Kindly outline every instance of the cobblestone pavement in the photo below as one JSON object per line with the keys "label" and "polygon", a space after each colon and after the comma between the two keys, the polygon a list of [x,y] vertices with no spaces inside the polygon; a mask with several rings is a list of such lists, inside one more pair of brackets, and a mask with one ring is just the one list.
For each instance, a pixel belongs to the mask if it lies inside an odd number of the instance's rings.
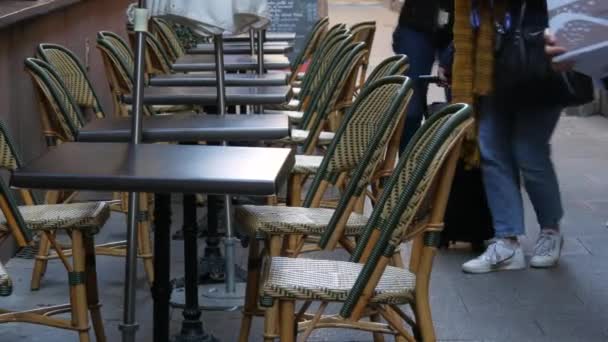
{"label": "cobblestone pavement", "polygon": [[[563,226],[566,241],[562,258],[558,267],[550,270],[532,270],[473,276],[463,274],[460,270],[461,263],[473,256],[468,249],[441,250],[436,260],[432,281],[432,305],[437,334],[442,341],[607,341],[608,301],[608,231],[605,224],[608,219],[608,120],[601,117],[563,117],[554,138],[554,156],[566,211]],[[32,261],[14,258],[7,265],[16,285],[15,293],[9,298],[0,297],[0,308],[29,308],[65,302],[67,298],[67,281],[64,270],[58,262],[51,262],[39,292],[28,291]],[[369,1],[357,3],[332,1],[330,5],[331,22],[352,22],[375,19],[379,24],[372,56],[372,65],[390,54],[390,35],[397,15],[374,2]],[[121,318],[122,303],[123,261],[118,258],[99,257],[98,262],[103,310],[109,341],[120,341],[117,325]],[[0,342],[27,341],[61,342],[76,341],[75,334],[28,325],[9,324],[0,326]],[[236,341],[240,319],[240,312],[204,312],[203,317],[207,328],[223,341]],[[150,293],[140,266],[137,297],[138,319],[141,324],[138,341],[151,341],[152,334],[151,315],[152,309]],[[310,341],[371,341],[371,336],[365,333],[339,330],[322,330],[314,333]],[[115,213],[97,240],[104,241],[124,239],[124,216]],[[526,199],[526,221],[529,235],[525,238],[525,247],[528,254],[538,231],[530,204]],[[175,241],[172,246],[173,274],[178,277],[183,269],[182,242]],[[254,325],[251,341],[261,341],[261,320],[257,319]],[[181,312],[176,310],[172,312],[172,330],[178,332]],[[177,205],[174,218],[175,230],[182,223]],[[239,250],[240,264],[245,265],[245,251]],[[440,97],[440,92],[431,92],[431,99]],[[330,257],[345,257],[339,253]]]}

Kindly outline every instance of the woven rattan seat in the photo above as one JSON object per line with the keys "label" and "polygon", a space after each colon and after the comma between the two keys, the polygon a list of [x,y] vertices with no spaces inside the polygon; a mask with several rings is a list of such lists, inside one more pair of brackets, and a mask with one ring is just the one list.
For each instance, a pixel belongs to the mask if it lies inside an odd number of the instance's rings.
{"label": "woven rattan seat", "polygon": [[[311,132],[307,130],[296,129],[292,129],[290,138],[288,138],[289,142],[297,144],[305,142]],[[333,132],[322,131],[319,136],[318,140],[317,145],[326,145],[330,144],[336,134]]]}
{"label": "woven rattan seat", "polygon": [[[96,233],[102,227],[109,217],[110,213],[110,207],[103,202],[88,202],[83,203],[60,204],[44,205],[20,206],[19,210],[28,228],[32,230],[47,230],[67,229],[90,230]],[[0,225],[5,226],[7,223],[4,215],[0,212]]]}
{"label": "woven rattan seat", "polygon": [[266,109],[265,107],[265,114],[278,114],[287,115],[289,119],[290,123],[300,123],[303,118],[304,114],[305,113],[300,111],[282,110]]}
{"label": "woven rattan seat", "polygon": [[292,169],[292,173],[305,175],[310,174],[316,174],[319,169],[321,165],[323,160],[323,156],[309,155],[295,155],[295,163]]}
{"label": "woven rattan seat", "polygon": [[[245,205],[237,207],[235,212],[236,220],[250,233],[260,232],[272,235],[291,234],[320,235],[323,234],[334,212],[334,209],[272,206],[263,206]],[[359,236],[369,219],[365,216],[356,213],[352,213],[348,220],[345,231],[345,235],[350,236]]]}
{"label": "woven rattan seat", "polygon": [[277,110],[297,111],[300,107],[300,101],[297,99],[291,99],[288,103],[277,105],[269,105],[265,106],[265,108]]}
{"label": "woven rattan seat", "polygon": [[[277,298],[290,298],[304,300],[345,301],[349,295],[363,267],[361,263],[327,260],[320,260],[300,258],[272,257],[266,260],[263,273],[263,284],[261,288],[262,295]],[[370,301],[374,303],[393,304],[405,304],[412,301],[416,278],[414,274],[405,269],[389,266],[384,271],[380,280]]]}

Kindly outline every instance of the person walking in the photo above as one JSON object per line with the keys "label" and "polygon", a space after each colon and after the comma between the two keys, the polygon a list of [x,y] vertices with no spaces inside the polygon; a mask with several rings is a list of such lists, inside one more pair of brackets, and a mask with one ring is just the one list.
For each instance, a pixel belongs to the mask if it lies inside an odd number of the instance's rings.
{"label": "person walking", "polygon": [[[507,30],[510,24],[518,22],[523,0],[484,1],[456,0],[454,83],[453,90],[455,101],[474,103],[478,114],[478,141],[484,185],[493,219],[495,238],[481,255],[463,264],[462,270],[469,273],[485,273],[495,271],[525,269],[527,265],[518,237],[525,234],[523,202],[520,187],[522,183],[530,198],[541,230],[533,251],[529,266],[542,268],[556,265],[560,256],[563,240],[560,230],[560,221],[564,212],[557,178],[551,158],[550,140],[563,109],[557,104],[550,104],[539,96],[538,101],[511,97],[508,103],[502,99],[511,96],[496,89],[495,50],[495,23],[505,23]],[[523,26],[546,26],[548,19],[545,0],[527,1]]]}
{"label": "person walking", "polygon": [[[433,65],[436,59],[445,54],[452,40],[453,6],[453,0],[406,0],[400,12],[398,24],[393,34],[393,49],[395,53],[408,55],[410,65],[407,75],[415,82],[413,95],[409,105],[403,134],[400,143],[400,151],[402,152],[419,127],[426,109],[428,83],[417,80],[420,75],[427,75],[431,73]],[[440,69],[440,77],[444,69]]]}

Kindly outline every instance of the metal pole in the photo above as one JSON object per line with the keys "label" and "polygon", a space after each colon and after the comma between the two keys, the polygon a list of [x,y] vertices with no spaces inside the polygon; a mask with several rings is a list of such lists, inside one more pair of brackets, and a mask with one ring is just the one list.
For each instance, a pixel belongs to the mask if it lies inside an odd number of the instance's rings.
{"label": "metal pole", "polygon": [[[258,75],[261,75],[265,73],[264,62],[264,45],[265,29],[260,29],[262,30],[258,30],[257,43],[257,71]],[[263,114],[264,112],[264,107],[261,105],[256,108],[256,112],[259,114]]]}
{"label": "metal pole", "polygon": [[[235,253],[234,246],[235,242],[232,219],[232,204],[230,195],[224,195],[225,202],[226,230],[226,236],[224,240],[226,265],[225,275],[226,279],[226,292],[231,293],[236,292],[235,267]],[[223,42],[223,36],[220,34],[214,36],[215,57],[217,86],[217,99],[218,115],[226,115],[225,76]],[[223,141],[222,145],[227,147],[227,142]]]}
{"label": "metal pole", "polygon": [[255,31],[252,27],[249,31],[249,36],[250,52],[253,57],[255,54]]}
{"label": "metal pole", "polygon": [[[127,250],[125,270],[124,301],[123,323],[120,326],[123,342],[135,342],[136,333],[139,325],[136,321],[135,303],[136,297],[135,291],[136,287],[137,263],[137,214],[139,210],[139,195],[133,192],[129,193],[127,227]],[[145,32],[147,31],[148,17],[145,0],[138,0],[138,7],[135,11],[135,18],[134,27],[136,34],[135,69],[134,80],[135,81],[132,120],[132,136],[131,143],[137,146],[141,141],[141,134],[144,82],[144,69],[145,65],[144,56]]]}
{"label": "metal pole", "polygon": [[264,43],[265,29],[262,29],[258,31],[257,44],[257,60],[258,64],[257,73],[260,75],[264,74],[265,70],[264,69]]}

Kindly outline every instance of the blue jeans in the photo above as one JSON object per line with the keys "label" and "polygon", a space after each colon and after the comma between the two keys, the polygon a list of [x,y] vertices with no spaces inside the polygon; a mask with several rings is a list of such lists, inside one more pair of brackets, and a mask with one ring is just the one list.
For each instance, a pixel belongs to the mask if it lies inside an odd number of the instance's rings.
{"label": "blue jeans", "polygon": [[512,237],[525,234],[523,204],[520,189],[520,179],[522,179],[535,211],[539,225],[543,228],[557,228],[563,215],[563,211],[557,178],[551,158],[550,140],[560,116],[561,108],[521,108],[514,110],[507,110],[495,104],[491,97],[481,98],[480,109],[479,140],[485,189],[493,219],[496,238]]}
{"label": "blue jeans", "polygon": [[426,112],[428,83],[423,82],[418,82],[418,76],[430,74],[437,55],[438,55],[448,46],[438,46],[437,39],[430,33],[419,31],[403,26],[398,26],[393,35],[393,48],[395,53],[408,55],[410,66],[406,74],[414,81],[414,92],[409,104],[406,116],[404,131],[400,143],[400,152],[404,152],[403,151],[419,127],[423,117]]}

